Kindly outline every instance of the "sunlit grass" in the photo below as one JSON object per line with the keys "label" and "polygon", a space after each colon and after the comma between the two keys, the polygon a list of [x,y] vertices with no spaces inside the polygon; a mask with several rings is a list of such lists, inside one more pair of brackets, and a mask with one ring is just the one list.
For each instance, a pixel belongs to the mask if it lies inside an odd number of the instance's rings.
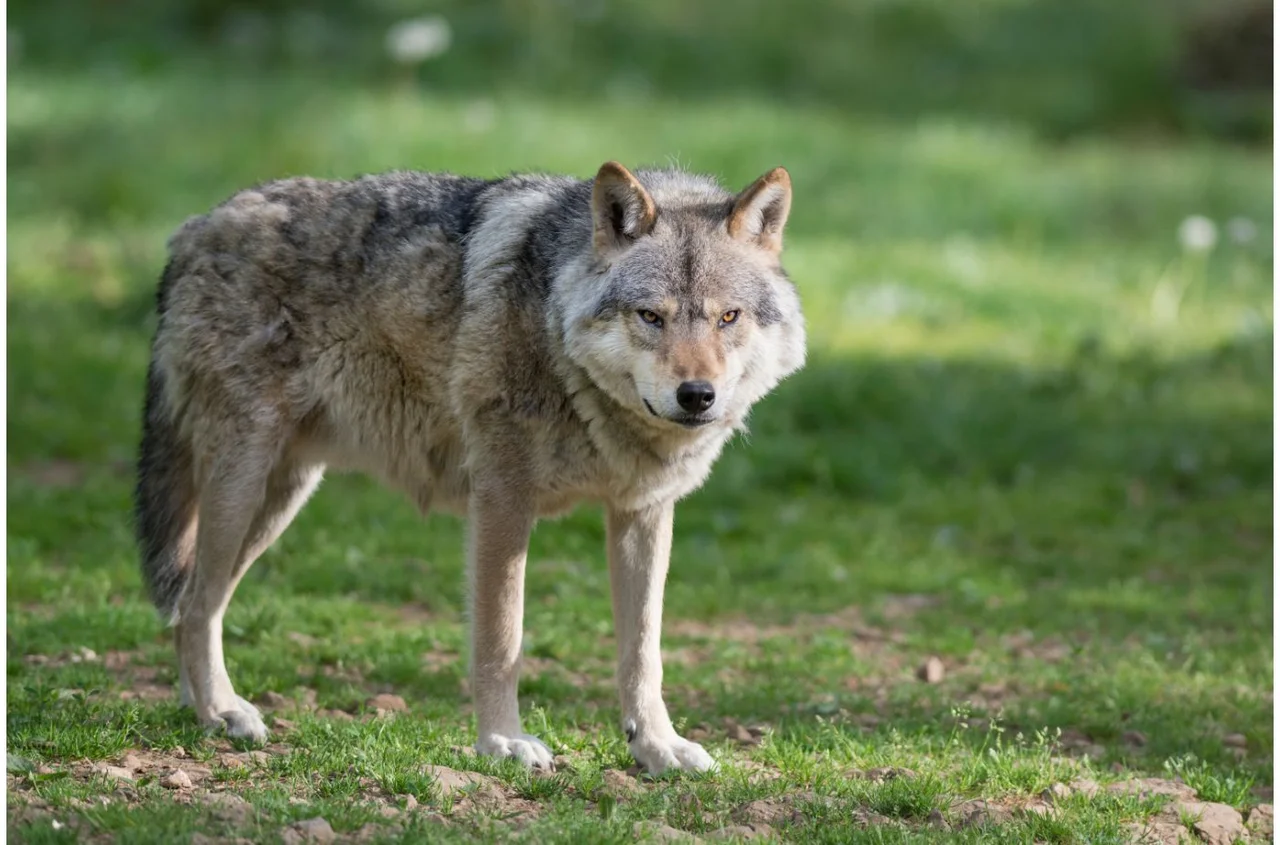
{"label": "sunlit grass", "polygon": [[[1056,780],[1182,774],[1209,799],[1245,807],[1271,778],[1271,162],[1262,154],[1204,144],[1133,146],[1096,138],[1054,145],[1023,129],[976,118],[897,121],[757,98],[597,100],[315,84],[305,75],[221,80],[192,73],[102,79],[19,68],[9,78],[9,748],[57,771],[135,748],[184,749],[258,808],[249,837],[274,836],[285,822],[321,813],[343,832],[371,821],[368,780],[442,810],[422,763],[493,773],[542,813],[530,828],[493,833],[541,842],[628,840],[634,822],[659,820],[699,834],[731,823],[744,804],[775,796],[799,813],[786,835],[800,842],[972,836],[927,826],[931,812],[974,797],[1027,802]],[[589,174],[604,160],[664,164],[672,158],[741,186],[776,163],[790,168],[797,190],[786,255],[811,325],[811,364],[758,408],[750,435],[728,449],[707,486],[680,506],[669,594],[666,677],[673,714],[689,730],[702,730],[726,769],[715,777],[663,781],[622,802],[601,800],[601,770],[628,765],[614,697],[608,591],[598,508],[541,526],[533,539],[526,618],[531,666],[522,695],[531,723],[574,761],[559,781],[535,781],[512,767],[461,757],[450,747],[470,743],[464,664],[462,528],[450,518],[421,519],[409,504],[364,478],[334,477],[242,586],[228,616],[228,662],[243,694],[315,692],[318,706],[360,712],[372,691],[395,690],[411,711],[391,721],[348,722],[298,715],[287,755],[245,778],[217,765],[214,751],[175,702],[121,699],[138,684],[175,681],[169,641],[142,595],[129,523],[131,468],[163,241],[182,219],[261,179],[296,173],[337,177],[401,166],[489,175],[530,168]],[[1118,841],[1122,825],[1157,808],[1114,797],[1072,801],[1056,819],[1014,816],[1000,830],[1006,840]],[[135,841],[173,841],[208,823],[148,783],[131,810],[119,803],[87,813],[98,828]],[[1260,235],[1242,244],[1224,236],[1209,256],[1184,252],[1176,231],[1190,214],[1256,220]],[[102,780],[55,776],[29,784],[62,818],[111,788]],[[40,664],[80,648],[135,651],[127,672],[95,662]],[[1057,729],[1085,735],[1102,753],[1086,761],[1053,741]],[[733,742],[724,718],[766,729],[758,746]],[[948,665],[941,684],[916,681],[914,671],[931,654]],[[884,766],[911,768],[917,776],[876,782],[851,773]],[[66,840],[45,821],[22,828],[27,842]],[[465,838],[481,830],[462,825],[429,835]],[[1248,737],[1243,756],[1222,743],[1229,733]],[[863,828],[868,811],[903,826]],[[1160,292],[1182,290],[1175,312]],[[779,777],[752,779],[752,764]]]}

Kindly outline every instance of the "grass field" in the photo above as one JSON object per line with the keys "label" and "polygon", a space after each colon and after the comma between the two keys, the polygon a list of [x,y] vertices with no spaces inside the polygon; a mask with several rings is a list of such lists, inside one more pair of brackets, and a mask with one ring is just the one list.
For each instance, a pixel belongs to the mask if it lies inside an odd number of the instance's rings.
{"label": "grass field", "polygon": [[[202,67],[90,74],[48,62],[10,68],[8,228],[8,832],[22,842],[185,842],[194,836],[303,841],[291,823],[322,816],[339,835],[373,841],[629,842],[639,824],[652,835],[767,835],[790,842],[1000,841],[1119,842],[1196,826],[1169,780],[1245,814],[1272,798],[1272,164],[1268,152],[1183,137],[1048,136],[1017,116],[861,113],[837,104],[728,92],[702,100],[664,95],[579,97],[362,80],[316,86],[313,74],[289,67],[268,74]],[[141,590],[128,516],[155,283],[170,230],[243,185],[292,172],[333,177],[402,166],[490,175],[529,168],[590,175],[605,159],[660,164],[672,159],[741,187],[776,163],[790,168],[796,189],[786,257],[811,321],[811,363],[759,406],[750,437],[734,442],[704,488],[678,507],[665,639],[667,700],[683,729],[708,745],[723,766],[711,776],[636,779],[618,724],[603,526],[597,507],[537,528],[529,564],[525,724],[563,756],[553,778],[469,756],[460,523],[420,515],[363,477],[334,476],[241,586],[229,614],[228,661],[239,691],[274,711],[276,736],[263,754],[204,736],[176,702],[171,644]],[[1218,221],[1218,244],[1208,252],[1183,249],[1178,228],[1192,214]],[[480,773],[467,788],[431,765]],[[916,674],[931,657],[942,667],[931,683]],[[193,787],[170,788],[172,770],[185,771]],[[1043,790],[1076,782],[1049,803]]]}

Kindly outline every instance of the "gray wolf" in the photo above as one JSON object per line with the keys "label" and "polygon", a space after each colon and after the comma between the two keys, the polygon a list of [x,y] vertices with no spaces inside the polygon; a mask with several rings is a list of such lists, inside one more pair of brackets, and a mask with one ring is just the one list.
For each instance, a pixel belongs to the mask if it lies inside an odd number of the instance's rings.
{"label": "gray wolf", "polygon": [[250,565],[285,529],[329,468],[370,472],[409,495],[424,512],[436,508],[468,517],[472,687],[480,753],[550,768],[553,754],[522,728],[517,698],[527,544],[533,523],[585,500],[603,502],[619,658],[618,677],[623,725],[633,756],[651,772],[714,767],[704,748],[677,735],[662,697],[659,637],[675,502],[702,484],[727,439],[743,427],[750,407],[805,361],[805,329],[798,296],[779,259],[792,194],[789,175],[778,167],[735,195],[708,178],[675,170],[631,171],[610,161],[590,180],[534,174],[492,179],[400,172],[336,182],[297,177],[247,189],[175,231],[157,297],[159,322],[152,349],[136,490],[136,523],[144,577],[155,604],[174,629],[182,698],[207,729],[264,742],[268,731],[256,707],[236,694],[223,661],[222,623],[231,595]]}

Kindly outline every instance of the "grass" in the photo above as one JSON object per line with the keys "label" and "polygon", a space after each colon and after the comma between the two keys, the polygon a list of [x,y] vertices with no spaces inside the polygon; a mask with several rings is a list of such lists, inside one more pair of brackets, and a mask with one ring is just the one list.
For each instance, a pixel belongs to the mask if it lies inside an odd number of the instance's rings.
{"label": "grass", "polygon": [[[406,840],[630,841],[637,822],[699,833],[763,818],[787,841],[1122,841],[1166,799],[1108,792],[1105,785],[1142,776],[1183,778],[1205,799],[1247,810],[1272,782],[1272,164],[1265,153],[1200,139],[1047,138],[1031,124],[983,113],[902,115],[728,91],[698,102],[682,95],[567,97],[510,86],[481,91],[365,78],[317,84],[313,68],[209,70],[199,62],[91,75],[38,55],[9,79],[8,685],[9,833],[25,841],[186,841],[196,832],[274,842],[288,823],[321,815],[337,830]],[[247,183],[292,172],[335,177],[400,166],[489,174],[532,168],[590,174],[604,159],[663,163],[669,156],[741,186],[778,162],[790,167],[797,192],[786,252],[812,327],[811,364],[760,405],[750,435],[727,450],[707,486],[679,506],[664,639],[668,701],[676,718],[724,763],[719,774],[619,784],[612,772],[630,766],[612,687],[613,646],[600,512],[591,506],[536,530],[529,568],[525,724],[568,758],[553,779],[459,753],[472,740],[465,677],[461,524],[445,517],[420,518],[409,504],[360,476],[333,476],[279,543],[251,571],[229,611],[228,660],[240,693],[307,701],[263,758],[203,736],[169,693],[176,676],[168,639],[142,595],[128,513],[154,288],[169,231]],[[1177,227],[1190,214],[1255,220],[1259,237],[1194,254],[1179,247]],[[196,786],[243,795],[252,812],[227,819],[159,784],[170,766],[208,773]],[[442,793],[428,763],[496,777],[501,801]],[[141,754],[151,773],[122,788],[89,767]],[[1074,795],[1037,814],[1042,789],[1084,777],[1104,784],[1098,796]],[[365,720],[370,695],[403,695],[407,712]],[[424,807],[389,826],[379,809],[407,795]],[[977,798],[1004,809],[986,827],[962,824]],[[915,670],[932,655],[946,666],[939,684],[918,681]]]}

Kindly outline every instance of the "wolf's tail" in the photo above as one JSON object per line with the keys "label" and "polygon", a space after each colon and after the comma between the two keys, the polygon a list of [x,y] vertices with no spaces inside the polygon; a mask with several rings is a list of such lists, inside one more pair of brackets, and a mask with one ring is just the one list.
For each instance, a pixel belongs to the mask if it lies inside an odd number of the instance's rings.
{"label": "wolf's tail", "polygon": [[[178,622],[178,602],[194,567],[198,496],[196,489],[192,449],[169,414],[165,397],[165,378],[153,359],[148,370],[142,437],[138,461],[135,497],[135,529],[140,551],[143,578],[152,601],[170,624]],[[160,306],[163,313],[167,282],[168,278],[161,285]]]}
{"label": "wolf's tail", "polygon": [[149,370],[135,500],[135,528],[140,550],[143,578],[152,601],[170,624],[178,621],[178,602],[193,569],[194,563],[197,500],[191,448],[181,437],[165,406],[163,378],[153,361]]}

